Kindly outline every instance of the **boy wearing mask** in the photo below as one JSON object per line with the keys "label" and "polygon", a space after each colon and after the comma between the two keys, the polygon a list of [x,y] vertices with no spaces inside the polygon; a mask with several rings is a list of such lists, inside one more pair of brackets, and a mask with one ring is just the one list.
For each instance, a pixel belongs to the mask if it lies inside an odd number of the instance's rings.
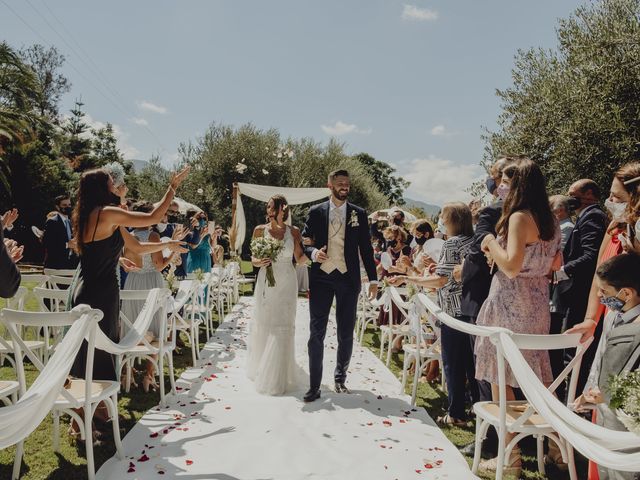
{"label": "boy wearing mask", "polygon": [[[640,257],[636,254],[630,253],[616,256],[602,263],[596,271],[596,279],[600,301],[610,310],[604,320],[603,331],[585,389],[583,394],[577,398],[574,405],[577,411],[582,411],[594,407],[597,411],[597,423],[607,428],[622,431],[627,430],[609,406],[610,398],[607,391],[610,377],[619,375],[623,370],[637,370],[640,354],[640,278],[638,274],[640,267]],[[637,473],[616,471],[598,466],[600,480],[616,479],[622,480],[639,478]]]}

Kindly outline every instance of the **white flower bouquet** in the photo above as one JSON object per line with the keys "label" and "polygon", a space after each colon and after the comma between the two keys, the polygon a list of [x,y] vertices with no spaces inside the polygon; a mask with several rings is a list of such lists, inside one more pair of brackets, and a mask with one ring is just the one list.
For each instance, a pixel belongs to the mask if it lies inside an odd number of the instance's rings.
{"label": "white flower bouquet", "polygon": [[[258,259],[270,259],[272,263],[277,259],[284,246],[284,242],[270,237],[269,238],[263,237],[253,238],[251,245],[251,251],[253,256]],[[276,283],[275,280],[272,264],[271,264],[266,267],[266,276],[269,287],[274,287]]]}
{"label": "white flower bouquet", "polygon": [[626,371],[616,376],[612,376],[609,382],[608,389],[611,396],[610,407],[616,411],[618,418],[625,426],[630,431],[640,435],[640,370],[630,371]]}

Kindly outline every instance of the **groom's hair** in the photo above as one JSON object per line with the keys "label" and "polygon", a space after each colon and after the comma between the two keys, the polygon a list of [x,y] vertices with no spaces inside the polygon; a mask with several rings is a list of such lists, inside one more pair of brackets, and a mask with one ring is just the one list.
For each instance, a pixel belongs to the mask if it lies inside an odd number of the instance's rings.
{"label": "groom's hair", "polygon": [[337,177],[342,176],[349,177],[349,175],[348,171],[343,169],[339,169],[331,172],[328,177],[329,182],[333,182]]}

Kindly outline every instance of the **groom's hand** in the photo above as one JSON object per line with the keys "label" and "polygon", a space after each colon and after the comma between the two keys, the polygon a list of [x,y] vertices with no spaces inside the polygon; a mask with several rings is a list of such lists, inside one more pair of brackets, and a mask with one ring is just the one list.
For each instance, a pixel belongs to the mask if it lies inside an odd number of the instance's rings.
{"label": "groom's hand", "polygon": [[326,253],[327,247],[325,246],[318,250],[317,250],[315,262],[322,263],[329,259]]}
{"label": "groom's hand", "polygon": [[378,284],[376,283],[370,283],[369,286],[368,290],[368,294],[369,300],[373,300],[377,297],[378,289]]}

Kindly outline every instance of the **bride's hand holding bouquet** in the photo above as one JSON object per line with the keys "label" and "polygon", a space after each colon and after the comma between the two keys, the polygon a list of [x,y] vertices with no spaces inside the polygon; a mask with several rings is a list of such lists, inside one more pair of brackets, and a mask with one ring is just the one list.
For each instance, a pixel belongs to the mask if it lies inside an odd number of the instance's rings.
{"label": "bride's hand holding bouquet", "polygon": [[267,282],[269,287],[274,287],[276,283],[274,275],[272,263],[276,260],[284,247],[284,242],[270,237],[258,237],[253,239],[251,243],[252,263],[255,267],[266,267],[266,274]]}

